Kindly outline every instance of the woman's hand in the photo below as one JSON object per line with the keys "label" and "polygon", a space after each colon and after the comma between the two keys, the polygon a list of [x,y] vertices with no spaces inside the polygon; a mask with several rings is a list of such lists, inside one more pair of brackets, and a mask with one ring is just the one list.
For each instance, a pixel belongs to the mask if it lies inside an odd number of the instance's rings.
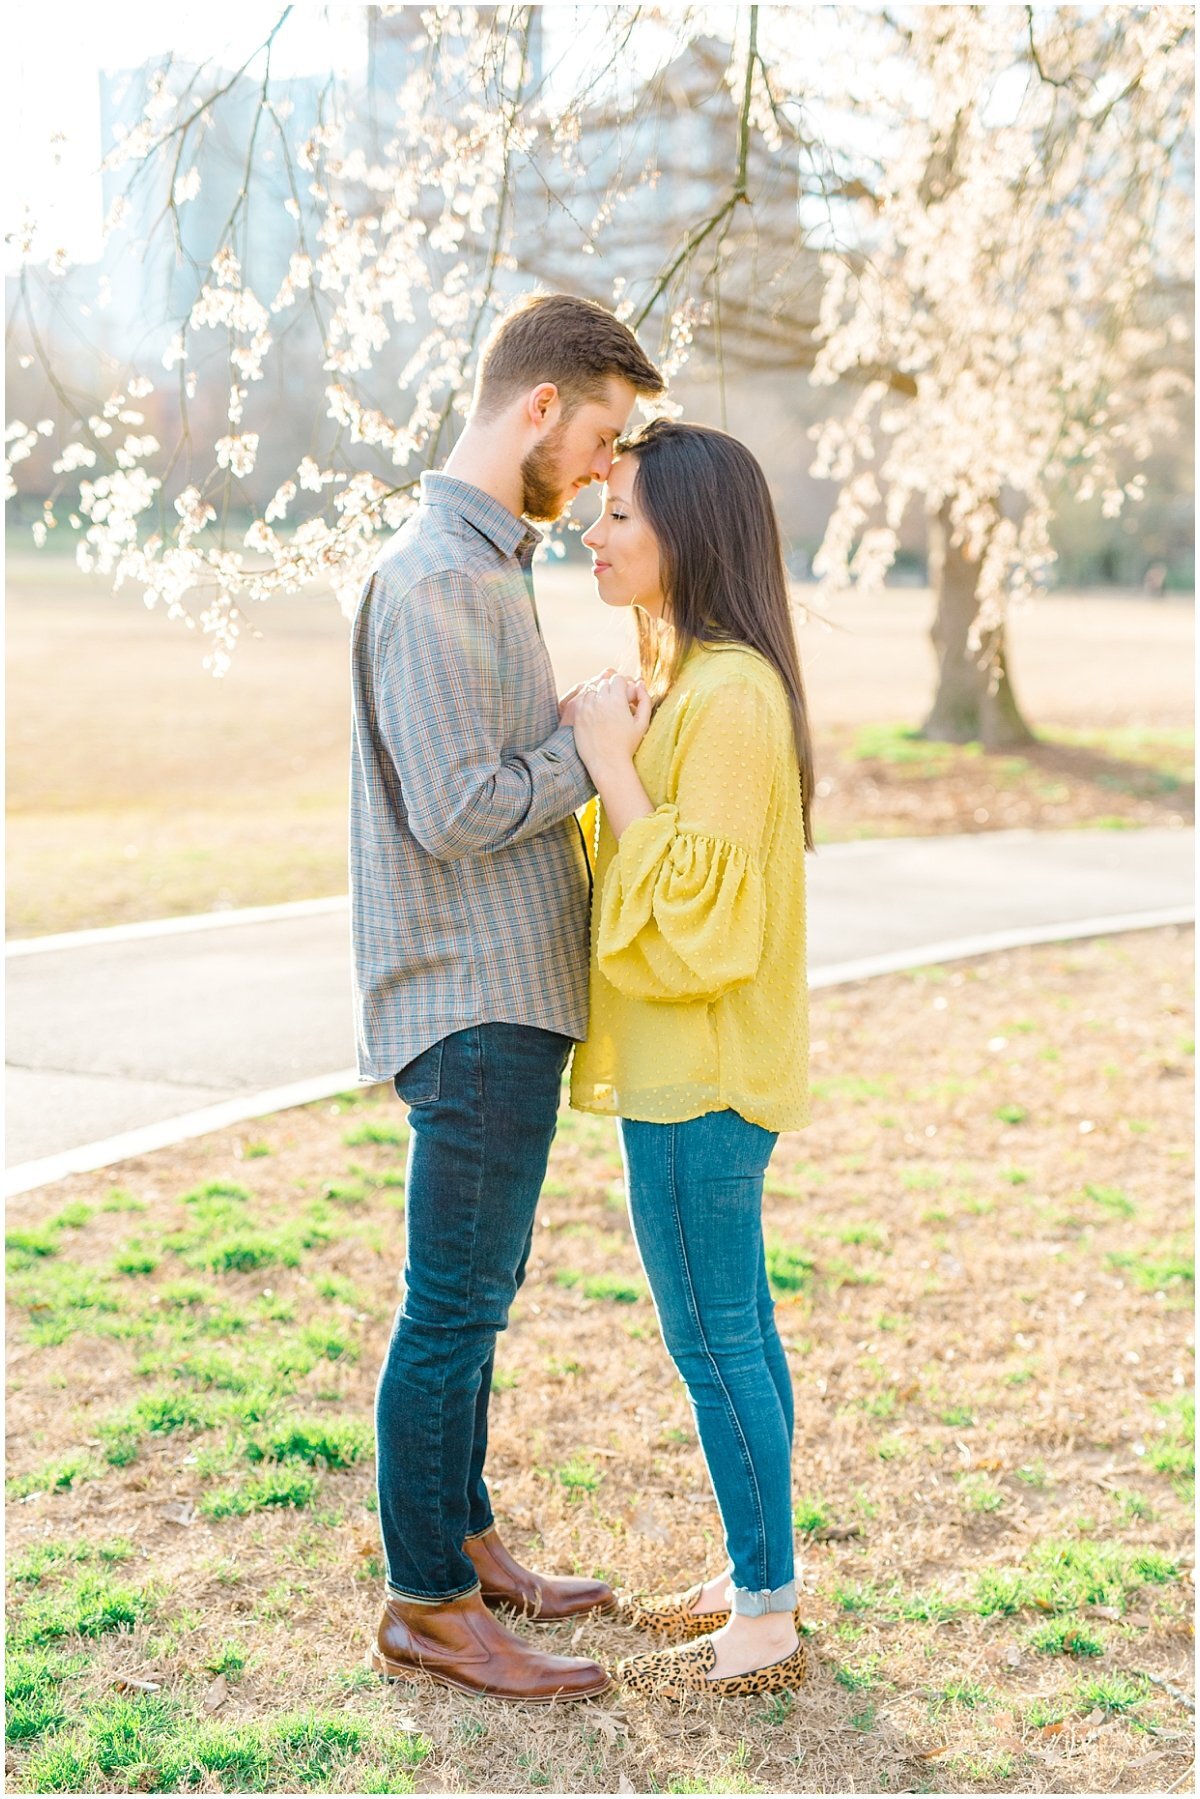
{"label": "woman's hand", "polygon": [[585,684],[573,701],[573,722],[577,749],[594,782],[600,787],[602,775],[610,770],[631,767],[633,756],[649,726],[651,715],[651,701],[643,682],[630,683],[624,675],[610,674]]}
{"label": "woman's hand", "polygon": [[[577,683],[559,698],[558,705],[560,724],[574,726],[576,703],[579,695],[587,687],[614,676],[617,672],[614,668],[608,667],[599,675]],[[627,679],[627,687],[631,710],[635,704],[637,683]]]}

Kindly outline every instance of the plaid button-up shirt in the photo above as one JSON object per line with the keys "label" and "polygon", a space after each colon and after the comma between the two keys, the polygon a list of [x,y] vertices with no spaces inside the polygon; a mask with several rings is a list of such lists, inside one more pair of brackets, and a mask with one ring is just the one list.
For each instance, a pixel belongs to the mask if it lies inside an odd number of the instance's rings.
{"label": "plaid button-up shirt", "polygon": [[388,1080],[434,1042],[455,1031],[489,1021],[529,1024],[581,1039],[586,1035],[589,882],[584,848],[574,812],[594,792],[569,728],[559,724],[555,680],[534,609],[530,561],[539,536],[481,490],[445,474],[425,474],[419,504],[366,584],[353,626],[350,872],[358,1067],[363,1078]]}

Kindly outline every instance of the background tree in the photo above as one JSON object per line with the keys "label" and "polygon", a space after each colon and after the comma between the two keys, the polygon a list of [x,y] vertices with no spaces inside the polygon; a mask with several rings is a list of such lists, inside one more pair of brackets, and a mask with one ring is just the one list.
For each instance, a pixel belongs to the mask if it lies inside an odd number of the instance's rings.
{"label": "background tree", "polygon": [[[897,119],[898,149],[864,206],[859,254],[827,258],[815,379],[833,383],[855,374],[864,385],[848,416],[830,419],[819,438],[818,461],[841,485],[819,564],[826,586],[878,583],[892,560],[903,513],[914,499],[927,509],[939,680],[925,735],[997,746],[1029,737],[1015,697],[1005,655],[1004,614],[1010,597],[1031,594],[1053,557],[1049,528],[1062,491],[1099,495],[1108,518],[1143,491],[1137,466],[1178,422],[1177,398],[1189,388],[1191,335],[1193,31],[1190,7],[1053,9],[942,6],[912,9],[894,29],[918,105],[905,101]],[[896,375],[911,381],[911,398],[896,403]]]}

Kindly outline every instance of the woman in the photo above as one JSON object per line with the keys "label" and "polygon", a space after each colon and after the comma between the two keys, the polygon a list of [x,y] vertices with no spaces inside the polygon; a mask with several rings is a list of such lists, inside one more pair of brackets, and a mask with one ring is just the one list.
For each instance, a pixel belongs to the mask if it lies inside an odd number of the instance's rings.
{"label": "woman", "polygon": [[797,1628],[790,1471],[793,1412],[790,1379],[766,1279],[761,1212],[763,1178],[778,1132],[807,1122],[804,852],[812,843],[806,801],[812,790],[812,756],[777,524],[762,470],[740,442],[716,430],[656,419],[619,444],[600,519],[585,536],[602,600],[636,608],[642,683],[633,713],[622,676],[589,685],[573,715],[577,745],[597,789],[589,1040],[575,1051],[571,1103],[581,1110],[617,1115],[633,1226],[667,1347],[687,1386],[725,1531],[730,1569],[683,1595],[633,1603],[627,1615],[676,1644],[620,1666],[631,1689],[667,1695],[772,1691],[801,1684],[805,1653]]}

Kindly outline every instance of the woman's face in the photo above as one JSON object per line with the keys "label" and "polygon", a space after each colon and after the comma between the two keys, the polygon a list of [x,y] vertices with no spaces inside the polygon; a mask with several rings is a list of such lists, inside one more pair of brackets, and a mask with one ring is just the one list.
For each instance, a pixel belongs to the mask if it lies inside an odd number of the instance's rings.
{"label": "woman's face", "polygon": [[603,509],[598,519],[581,540],[593,553],[593,571],[600,597],[605,604],[617,608],[636,604],[656,618],[664,616],[664,602],[658,542],[635,501],[637,457],[627,453],[613,461],[605,488]]}

